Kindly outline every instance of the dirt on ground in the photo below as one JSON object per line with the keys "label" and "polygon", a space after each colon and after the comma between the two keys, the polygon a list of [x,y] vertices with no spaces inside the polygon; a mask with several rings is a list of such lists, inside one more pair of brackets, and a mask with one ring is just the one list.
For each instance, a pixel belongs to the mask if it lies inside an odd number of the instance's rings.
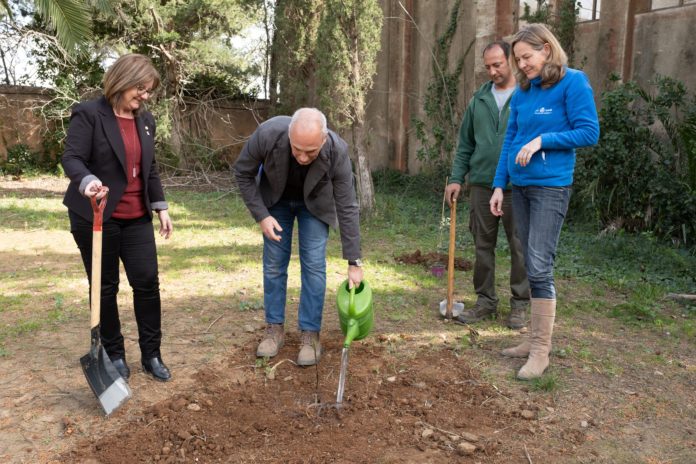
{"label": "dirt on ground", "polygon": [[[402,264],[409,264],[414,265],[419,264],[429,269],[438,265],[446,267],[448,260],[448,255],[446,254],[435,252],[422,253],[419,248],[412,253],[405,254],[395,257],[395,261]],[[473,268],[472,262],[460,257],[455,257],[454,266],[456,270],[469,271]]]}
{"label": "dirt on ground", "polygon": [[[340,333],[333,333],[328,340],[322,361],[318,367],[299,368],[292,361],[297,351],[298,338],[294,336],[276,358],[263,365],[255,365],[255,359],[249,350],[236,350],[221,364],[204,368],[196,374],[196,386],[147,408],[139,415],[126,420],[121,428],[100,439],[80,441],[74,450],[60,457],[60,462],[83,462],[90,459],[104,464],[130,462],[313,462],[317,463],[400,462],[509,462],[510,457],[523,458],[523,453],[510,438],[512,430],[524,430],[528,424],[515,408],[506,408],[506,395],[482,380],[477,372],[453,350],[419,350],[406,360],[390,356],[385,343],[355,343],[351,349],[345,397],[340,408],[335,404],[339,362],[341,354]],[[529,417],[536,417],[535,407],[530,405]],[[127,408],[118,416],[128,416]]]}

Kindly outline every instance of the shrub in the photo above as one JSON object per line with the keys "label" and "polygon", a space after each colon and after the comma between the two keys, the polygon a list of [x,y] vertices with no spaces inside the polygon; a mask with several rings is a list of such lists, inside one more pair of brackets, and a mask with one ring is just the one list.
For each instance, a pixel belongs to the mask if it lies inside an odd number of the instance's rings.
{"label": "shrub", "polygon": [[651,84],[654,95],[633,82],[617,84],[615,88],[603,94],[600,115],[601,136],[597,146],[579,152],[576,180],[576,188],[580,194],[575,198],[576,206],[594,215],[604,227],[635,232],[648,231],[664,239],[671,239],[676,243],[692,247],[696,246],[696,136],[696,96],[689,97],[683,84],[671,78],[658,76]]}
{"label": "shrub", "polygon": [[36,170],[38,163],[35,155],[26,144],[17,144],[8,148],[7,157],[6,161],[2,165],[2,169],[3,173],[11,175],[18,176],[29,171]]}

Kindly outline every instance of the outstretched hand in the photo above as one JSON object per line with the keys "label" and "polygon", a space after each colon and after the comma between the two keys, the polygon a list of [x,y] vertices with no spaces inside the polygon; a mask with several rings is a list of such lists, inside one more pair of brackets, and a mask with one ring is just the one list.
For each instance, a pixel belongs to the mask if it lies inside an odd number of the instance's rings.
{"label": "outstretched hand", "polygon": [[502,211],[503,204],[504,194],[502,189],[498,187],[499,188],[495,188],[491,198],[489,202],[490,210],[491,214],[497,217],[503,216],[503,209]]}
{"label": "outstretched hand", "polygon": [[277,241],[277,242],[281,240],[280,234],[275,232],[282,232],[283,230],[279,223],[270,215],[258,222],[264,236],[270,240]]}
{"label": "outstretched hand", "polygon": [[173,232],[173,224],[167,210],[161,210],[157,212],[160,224],[159,234],[166,239],[170,238]]}

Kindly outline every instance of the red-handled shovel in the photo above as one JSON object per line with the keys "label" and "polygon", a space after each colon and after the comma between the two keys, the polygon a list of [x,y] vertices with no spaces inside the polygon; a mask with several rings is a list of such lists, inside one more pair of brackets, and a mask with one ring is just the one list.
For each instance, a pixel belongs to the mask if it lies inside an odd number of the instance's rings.
{"label": "red-handled shovel", "polygon": [[102,259],[102,234],[103,214],[107,200],[106,196],[98,203],[95,197],[90,198],[93,210],[93,228],[91,278],[91,292],[90,296],[91,308],[91,347],[89,352],[84,356],[80,360],[84,374],[92,390],[98,399],[107,416],[121,406],[131,395],[131,391],[128,385],[113,365],[101,343],[100,334],[101,267]]}

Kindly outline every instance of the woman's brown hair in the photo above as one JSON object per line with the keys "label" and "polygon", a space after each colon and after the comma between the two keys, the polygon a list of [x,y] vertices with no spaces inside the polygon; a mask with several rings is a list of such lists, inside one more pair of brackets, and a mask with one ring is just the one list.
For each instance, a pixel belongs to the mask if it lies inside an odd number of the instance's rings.
{"label": "woman's brown hair", "polygon": [[103,79],[103,91],[105,97],[112,107],[117,107],[125,91],[134,87],[140,86],[152,81],[153,85],[151,90],[157,88],[160,82],[160,78],[159,74],[148,57],[140,54],[131,53],[121,56],[114,63],[105,73]]}
{"label": "woman's brown hair", "polygon": [[567,66],[567,56],[559,42],[550,30],[546,26],[536,23],[531,23],[516,33],[511,42],[512,49],[511,66],[518,83],[523,90],[528,90],[530,86],[530,82],[524,72],[518,68],[515,56],[515,45],[519,42],[524,42],[530,46],[535,50],[541,50],[548,44],[550,52],[545,64],[542,67],[540,75],[542,88],[546,88],[550,87],[559,81],[565,75],[565,66]]}

